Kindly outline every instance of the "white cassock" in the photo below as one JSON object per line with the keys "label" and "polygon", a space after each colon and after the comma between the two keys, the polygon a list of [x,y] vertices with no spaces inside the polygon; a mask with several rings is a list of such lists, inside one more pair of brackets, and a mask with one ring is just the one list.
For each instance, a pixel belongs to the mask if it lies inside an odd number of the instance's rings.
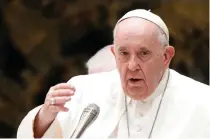
{"label": "white cassock", "polygon": [[[86,129],[81,138],[95,138],[99,139],[114,138],[127,138],[129,132],[131,138],[148,138],[149,135],[153,138],[179,139],[190,138],[210,138],[210,87],[180,74],[170,68],[165,73],[161,81],[153,95],[148,98],[144,101],[136,101],[127,97],[127,111],[126,113],[125,96],[121,87],[119,75],[117,70],[112,70],[114,71],[87,75],[83,75],[77,76],[69,80],[68,83],[75,85],[76,91],[70,102],[65,104],[69,108],[69,112],[60,112],[55,119],[42,138],[70,138],[77,125],[84,108],[91,103],[97,104],[100,108],[100,113],[96,120]],[[34,119],[41,106],[38,106],[29,112],[22,121],[18,129],[17,136],[19,138],[33,138],[33,125]]]}

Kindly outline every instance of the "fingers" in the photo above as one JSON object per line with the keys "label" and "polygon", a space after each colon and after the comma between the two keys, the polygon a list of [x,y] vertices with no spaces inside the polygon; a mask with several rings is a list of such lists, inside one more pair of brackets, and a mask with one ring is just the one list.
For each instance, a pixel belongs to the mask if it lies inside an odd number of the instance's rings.
{"label": "fingers", "polygon": [[61,111],[66,112],[69,110],[68,108],[63,106],[64,105],[53,105],[49,107],[50,111],[54,113],[57,113]]}
{"label": "fingers", "polygon": [[55,90],[60,89],[70,89],[75,90],[74,86],[67,83],[62,83],[58,84],[52,87],[51,89]]}
{"label": "fingers", "polygon": [[65,96],[70,96],[74,95],[74,90],[68,89],[57,89],[59,90],[55,90],[53,91],[52,89],[50,93],[51,97]]}
{"label": "fingers", "polygon": [[71,96],[74,95],[75,89],[73,86],[67,83],[60,83],[50,88],[50,89],[46,96],[44,105],[43,106],[43,111],[49,115],[50,114],[54,115],[54,114],[59,112],[61,111],[65,112],[68,111],[68,108],[64,107],[65,103],[71,100]]}
{"label": "fingers", "polygon": [[[52,98],[54,99],[54,104],[52,105],[63,105],[67,102],[71,100],[71,97],[61,96],[63,97],[56,97]],[[50,99],[48,99],[48,103],[50,106]]]}

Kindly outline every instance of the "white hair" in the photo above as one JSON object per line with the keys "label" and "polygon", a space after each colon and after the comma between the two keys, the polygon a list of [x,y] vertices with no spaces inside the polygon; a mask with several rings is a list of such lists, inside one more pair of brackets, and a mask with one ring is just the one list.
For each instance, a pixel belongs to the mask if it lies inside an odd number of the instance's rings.
{"label": "white hair", "polygon": [[166,35],[163,31],[163,30],[158,27],[158,30],[157,33],[158,31],[157,35],[159,42],[160,40],[161,46],[165,47],[169,45],[169,42]]}
{"label": "white hair", "polygon": [[110,47],[111,49],[112,45],[108,45],[101,49],[86,62],[86,66],[88,70],[88,74],[100,72],[104,72],[112,70],[116,68],[116,64],[114,55],[112,53]]}

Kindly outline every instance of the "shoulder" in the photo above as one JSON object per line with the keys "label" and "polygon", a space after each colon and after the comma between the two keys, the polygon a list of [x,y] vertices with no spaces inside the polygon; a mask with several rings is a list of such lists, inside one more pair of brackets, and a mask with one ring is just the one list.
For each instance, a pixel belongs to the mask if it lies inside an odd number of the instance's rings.
{"label": "shoulder", "polygon": [[183,89],[188,89],[194,92],[198,91],[201,92],[209,92],[210,88],[210,86],[198,81],[196,81],[196,80],[181,74],[174,70],[170,69],[171,77],[171,83],[173,84],[171,84],[173,87],[177,87]]}
{"label": "shoulder", "polygon": [[199,102],[197,103],[204,104],[209,104],[210,106],[210,86],[195,80],[189,77],[183,75],[179,73],[174,70],[170,70],[171,76],[169,88],[170,89],[174,90],[175,96],[177,96],[183,99],[186,99],[186,101],[190,101],[194,103]]}
{"label": "shoulder", "polygon": [[173,70],[170,70],[171,75],[170,80],[168,91],[170,95],[170,98],[171,102],[176,103],[177,106],[180,106],[179,109],[185,109],[185,110],[189,109],[193,110],[194,114],[195,115],[199,115],[203,121],[208,121],[210,126],[210,101],[210,86],[195,80],[189,77],[183,75]]}

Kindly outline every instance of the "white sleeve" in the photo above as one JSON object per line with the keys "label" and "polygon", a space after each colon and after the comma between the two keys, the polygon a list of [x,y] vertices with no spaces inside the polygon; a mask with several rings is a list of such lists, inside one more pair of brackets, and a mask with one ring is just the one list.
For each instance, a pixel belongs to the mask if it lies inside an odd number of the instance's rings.
{"label": "white sleeve", "polygon": [[[34,132],[33,130],[34,126],[34,122],[35,118],[39,111],[41,107],[42,106],[39,106],[35,108],[28,113],[21,122],[18,128],[17,133],[17,138],[34,138]],[[61,129],[59,123],[57,119],[56,118],[47,130],[42,137],[43,138],[58,138],[62,137]]]}
{"label": "white sleeve", "polygon": [[[69,136],[66,134],[70,133],[73,128],[75,123],[75,119],[77,115],[76,116],[77,111],[81,108],[78,107],[82,106],[78,104],[79,100],[81,100],[81,95],[82,95],[80,90],[81,86],[81,85],[78,86],[74,86],[76,87],[76,91],[74,96],[72,97],[71,101],[67,102],[65,105],[65,107],[69,108],[69,111],[67,112],[59,112],[52,124],[50,126],[44,134],[42,138],[63,138]],[[67,83],[69,84],[76,85],[76,84],[78,85],[78,82],[77,77],[72,77]]]}
{"label": "white sleeve", "polygon": [[[18,128],[17,133],[17,138],[34,138],[34,130],[33,132],[34,122],[35,118],[40,109],[42,105],[35,108],[28,113],[21,122]],[[59,113],[55,119],[46,131],[42,137],[43,138],[63,138],[62,127],[63,123],[64,125],[67,119],[71,120],[73,119],[69,117],[67,118],[65,117],[67,116],[71,116],[71,114],[72,113],[68,112],[65,114]],[[75,96],[78,96],[69,102],[69,103],[65,106],[71,109],[70,111],[74,111],[73,114],[76,110],[77,112],[76,107],[77,104],[78,103],[74,102],[78,100],[76,98],[81,95],[79,94],[81,93],[75,93],[78,94]],[[75,79],[73,76],[68,82],[68,83],[73,84],[73,82]]]}
{"label": "white sleeve", "polygon": [[17,138],[33,138],[34,136],[33,130],[34,120],[42,105],[39,106],[33,109],[24,117],[19,126],[17,132]]}

